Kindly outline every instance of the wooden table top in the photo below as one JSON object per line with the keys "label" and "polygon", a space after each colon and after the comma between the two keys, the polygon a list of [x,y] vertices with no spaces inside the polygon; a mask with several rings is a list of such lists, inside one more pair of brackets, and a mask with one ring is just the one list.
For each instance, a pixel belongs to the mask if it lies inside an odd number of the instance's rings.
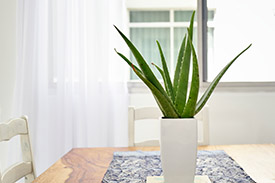
{"label": "wooden table top", "polygon": [[[134,151],[138,150],[147,151],[154,151],[159,150],[159,147],[135,147],[113,148],[108,147],[108,148],[74,148],[60,159],[34,181],[36,183],[75,183],[79,182],[84,183],[100,183],[112,159],[113,152],[118,151]],[[275,144],[269,144],[267,145],[236,145],[214,146],[202,146],[197,149],[202,150],[223,150],[235,160],[246,172],[249,175],[258,183],[275,183]]]}

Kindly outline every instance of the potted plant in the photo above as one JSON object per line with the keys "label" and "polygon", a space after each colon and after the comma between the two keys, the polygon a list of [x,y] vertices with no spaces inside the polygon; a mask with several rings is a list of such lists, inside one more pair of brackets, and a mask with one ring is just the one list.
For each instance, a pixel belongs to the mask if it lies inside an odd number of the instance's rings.
{"label": "potted plant", "polygon": [[[139,66],[139,68],[121,53],[116,51],[121,58],[126,61],[136,74],[148,87],[151,91],[159,107],[162,112],[163,116],[160,120],[161,128],[161,136],[160,140],[161,154],[161,161],[165,183],[193,183],[194,181],[197,153],[197,122],[194,117],[204,106],[222,77],[235,60],[251,46],[251,44],[226,65],[215,78],[198,101],[199,87],[199,73],[197,57],[192,41],[193,34],[194,12],[193,12],[188,30],[188,35],[185,35],[180,48],[178,56],[177,63],[172,84],[168,69],[162,49],[158,41],[157,44],[160,54],[162,64],[162,68],[156,65],[155,66],[160,73],[163,79],[165,88],[162,86],[142,56],[130,40],[115,26],[116,29],[122,37],[132,52]],[[190,87],[188,85],[191,60],[192,60],[192,77]]]}

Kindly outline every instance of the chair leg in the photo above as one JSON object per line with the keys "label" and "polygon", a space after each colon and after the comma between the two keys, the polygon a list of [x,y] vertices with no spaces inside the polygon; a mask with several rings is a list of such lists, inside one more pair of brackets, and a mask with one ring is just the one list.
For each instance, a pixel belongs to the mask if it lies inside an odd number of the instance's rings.
{"label": "chair leg", "polygon": [[34,181],[34,175],[32,174],[27,174],[29,175],[25,176],[25,183],[30,183]]}

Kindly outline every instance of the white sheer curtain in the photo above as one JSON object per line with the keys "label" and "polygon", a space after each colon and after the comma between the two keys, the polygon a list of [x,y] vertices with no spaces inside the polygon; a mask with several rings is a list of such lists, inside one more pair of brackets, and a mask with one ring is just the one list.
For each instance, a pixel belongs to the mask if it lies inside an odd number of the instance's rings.
{"label": "white sheer curtain", "polygon": [[36,167],[38,174],[42,172],[65,153],[73,147],[125,146],[127,146],[127,110],[128,100],[126,84],[127,72],[127,65],[115,55],[113,48],[117,47],[122,48],[122,41],[111,25],[115,24],[122,28],[124,13],[123,0],[22,0],[18,0],[18,52],[15,102],[17,115],[25,114],[29,116],[29,120]]}

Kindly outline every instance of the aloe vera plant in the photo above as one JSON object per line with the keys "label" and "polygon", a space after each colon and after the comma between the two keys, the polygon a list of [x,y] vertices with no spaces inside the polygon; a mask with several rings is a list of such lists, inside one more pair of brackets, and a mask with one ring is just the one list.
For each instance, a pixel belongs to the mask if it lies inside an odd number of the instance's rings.
{"label": "aloe vera plant", "polygon": [[[174,75],[173,83],[172,83],[166,62],[160,43],[157,40],[157,44],[160,54],[162,68],[154,64],[153,64],[160,73],[163,79],[165,88],[160,83],[141,54],[129,39],[115,26],[114,26],[123,39],[126,43],[133,54],[140,68],[135,65],[126,57],[121,53],[115,50],[120,57],[131,67],[136,74],[148,87],[151,91],[155,99],[165,118],[192,118],[201,110],[206,103],[224,74],[240,55],[244,53],[251,45],[251,44],[240,53],[222,69],[212,82],[199,100],[198,99],[200,81],[199,80],[199,73],[197,56],[192,42],[194,17],[195,13],[193,11],[189,27],[187,30],[188,34],[184,38],[181,45],[178,56],[177,63]],[[189,73],[191,61],[192,59],[192,77],[190,87],[188,89]]]}

